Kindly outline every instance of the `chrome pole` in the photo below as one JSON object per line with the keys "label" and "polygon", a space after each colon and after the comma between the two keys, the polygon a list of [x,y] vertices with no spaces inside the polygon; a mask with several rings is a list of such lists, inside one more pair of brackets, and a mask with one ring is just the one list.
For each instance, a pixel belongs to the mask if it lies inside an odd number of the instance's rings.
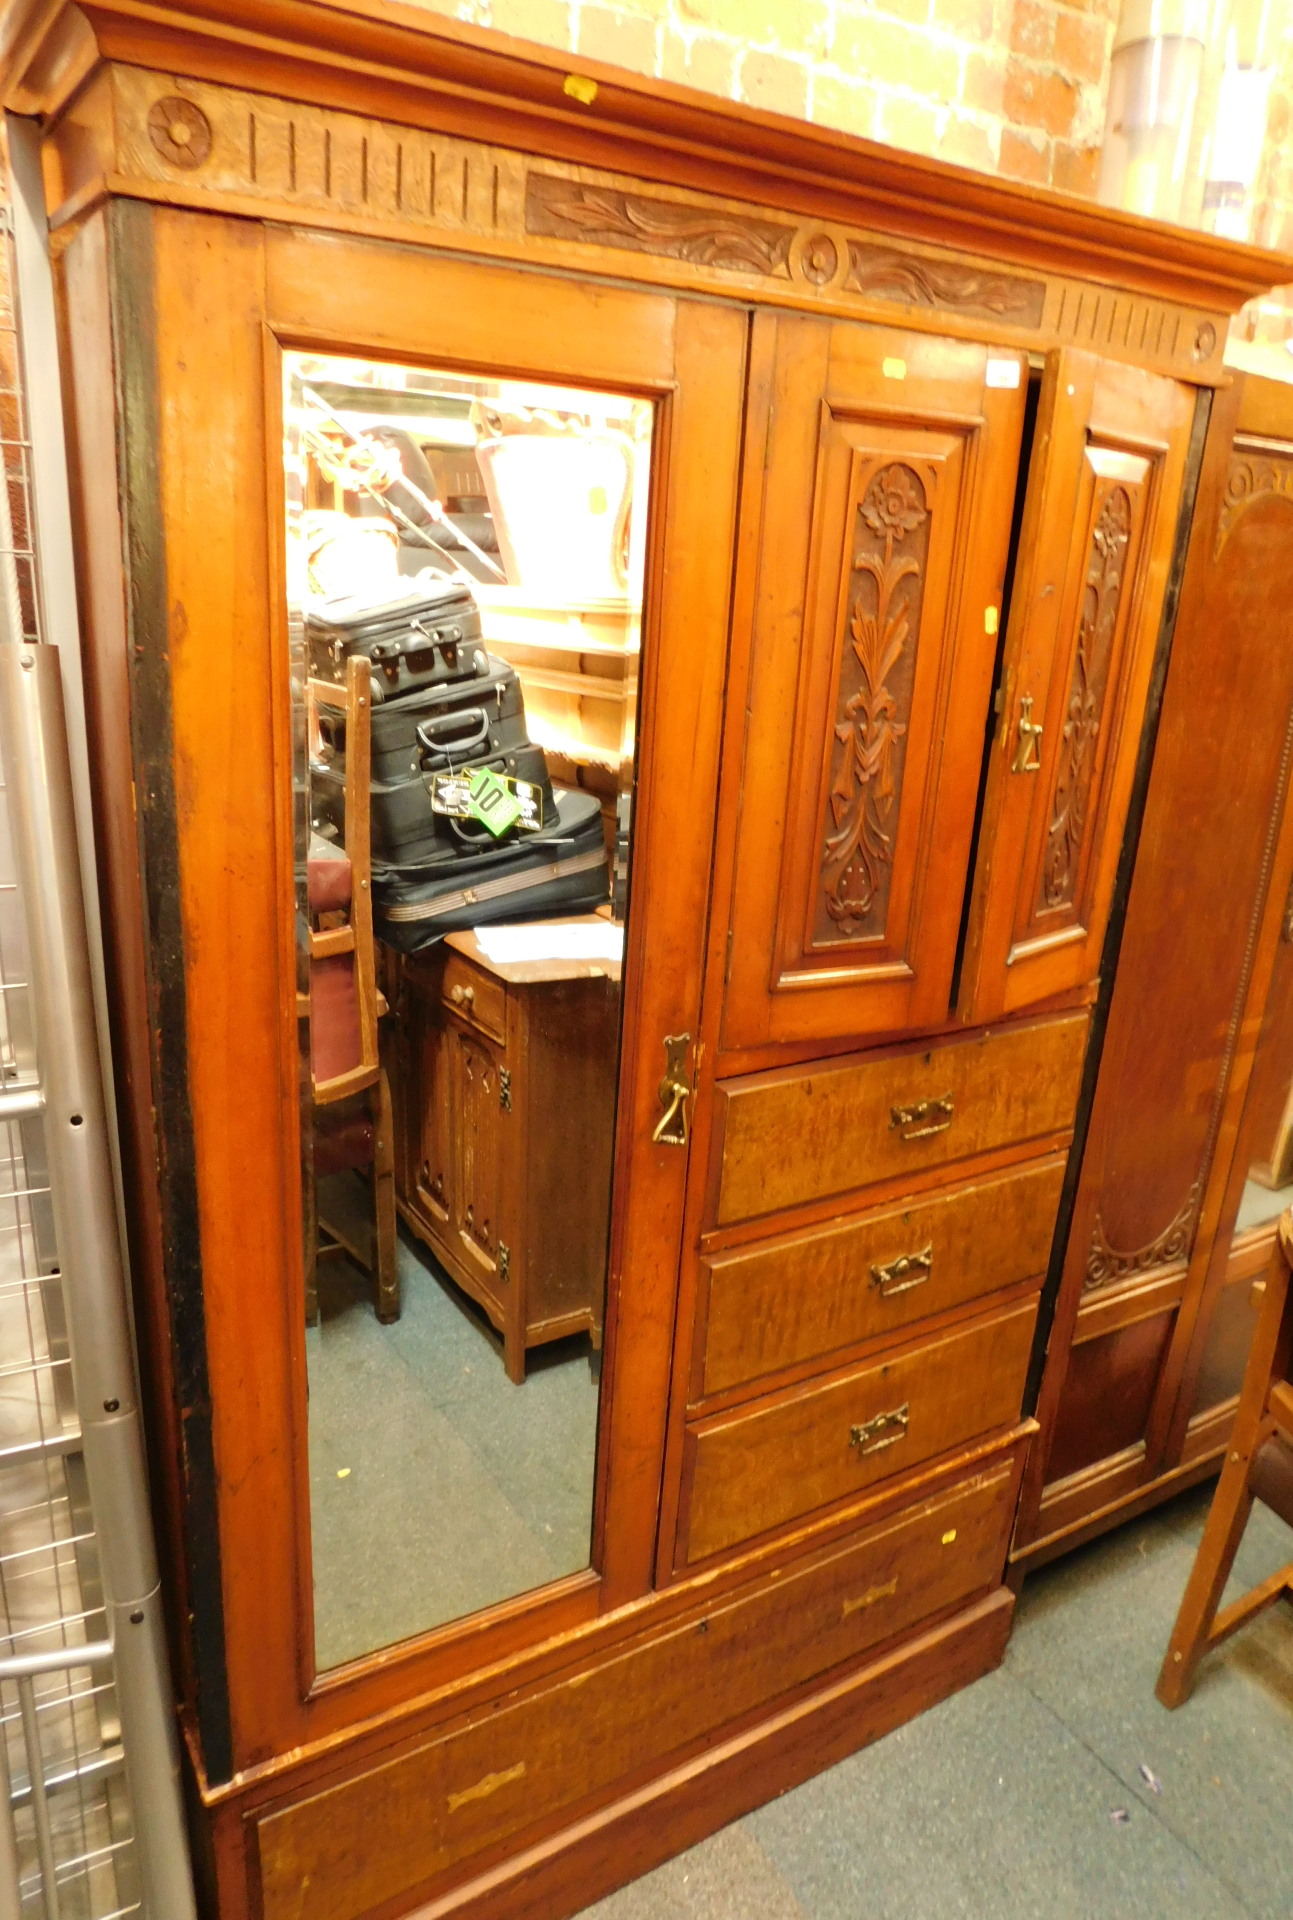
{"label": "chrome pole", "polygon": [[7,1737],[4,1727],[0,1723],[0,1920],[23,1920],[19,1858],[13,1808]]}
{"label": "chrome pole", "polygon": [[57,1879],[56,1860],[44,1773],[44,1765],[33,1683],[29,1675],[19,1675],[17,1682],[40,1870],[42,1899],[45,1920],[61,1920],[61,1903]]}

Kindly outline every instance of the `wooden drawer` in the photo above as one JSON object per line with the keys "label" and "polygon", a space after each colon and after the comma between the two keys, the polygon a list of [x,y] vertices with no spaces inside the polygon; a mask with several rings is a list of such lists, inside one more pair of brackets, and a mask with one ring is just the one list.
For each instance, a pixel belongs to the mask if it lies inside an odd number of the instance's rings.
{"label": "wooden drawer", "polygon": [[501,980],[473,966],[470,961],[446,948],[440,987],[440,999],[445,1006],[483,1034],[502,1045],[506,1042],[506,988]]}
{"label": "wooden drawer", "polygon": [[785,1393],[737,1413],[717,1416],[694,1427],[688,1435],[679,1561],[693,1563],[832,1503],[858,1494],[875,1483],[1018,1420],[1037,1307],[1036,1297],[906,1352]]}
{"label": "wooden drawer", "polygon": [[1001,1584],[1014,1503],[1015,1449],[978,1472],[865,1534],[806,1558],[654,1636],[511,1700],[387,1762],[259,1819],[257,1834],[265,1920],[349,1920],[417,1888],[438,1873],[547,1819],[715,1736],[722,1729],[911,1627]]}
{"label": "wooden drawer", "polygon": [[704,1398],[886,1334],[901,1333],[923,1318],[1046,1271],[1066,1158],[1059,1154],[915,1201],[703,1259],[692,1398]]}
{"label": "wooden drawer", "polygon": [[1085,1049],[1088,1015],[1083,1012],[941,1040],[930,1048],[850,1056],[719,1084],[718,1092],[721,1135],[716,1222],[721,1226],[852,1192],[871,1183],[941,1165],[1000,1146],[1064,1132],[1072,1126]]}

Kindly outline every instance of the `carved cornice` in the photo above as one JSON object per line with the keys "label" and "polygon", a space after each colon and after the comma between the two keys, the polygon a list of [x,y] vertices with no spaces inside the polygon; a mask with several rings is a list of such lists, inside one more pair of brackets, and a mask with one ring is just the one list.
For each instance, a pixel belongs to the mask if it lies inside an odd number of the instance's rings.
{"label": "carved cornice", "polygon": [[1069,343],[1202,383],[1222,377],[1214,319],[1197,309],[1053,275],[1036,280],[948,250],[941,254],[759,206],[653,185],[612,173],[257,92],[114,63],[101,68],[55,121],[46,144],[46,180],[54,226],[73,219],[105,194],[126,194],[173,204],[441,245],[563,269],[605,272],[684,290],[715,291],[810,310],[919,326],[1038,351]]}
{"label": "carved cornice", "polygon": [[[1224,314],[1293,274],[1293,262],[1262,250],[1109,210],[1072,196],[1021,186],[673,85],[521,43],[386,0],[83,0],[101,58],[286,98],[767,206],[821,223],[835,221],[937,247],[949,241],[989,260],[1071,275]],[[0,80],[7,102],[30,101],[31,69],[79,13],[43,0],[10,0],[0,51]],[[42,104],[54,113],[68,96],[48,85]],[[567,92],[572,65],[579,85]]]}

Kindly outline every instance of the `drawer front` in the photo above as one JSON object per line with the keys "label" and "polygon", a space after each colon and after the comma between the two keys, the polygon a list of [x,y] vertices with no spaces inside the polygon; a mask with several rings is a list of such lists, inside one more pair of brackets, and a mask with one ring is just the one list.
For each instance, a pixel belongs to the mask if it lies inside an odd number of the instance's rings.
{"label": "drawer front", "polygon": [[1014,1449],[976,1474],[852,1541],[784,1567],[754,1590],[718,1602],[706,1613],[605,1658],[399,1756],[263,1818],[257,1823],[264,1920],[345,1920],[397,1898],[433,1876],[594,1794],[608,1794],[628,1775],[658,1764],[892,1636],[1000,1584],[1013,1514]]}
{"label": "drawer front", "polygon": [[1018,1419],[1037,1306],[1035,1298],[902,1354],[790,1392],[745,1411],[718,1417],[693,1429],[688,1440],[689,1498],[684,1509],[683,1560],[692,1563],[840,1500]]}
{"label": "drawer front", "polygon": [[1059,1153],[1015,1170],[910,1202],[703,1260],[698,1330],[699,1362],[693,1385],[697,1397],[709,1396],[883,1335],[904,1331],[924,1317],[1041,1274],[1048,1262],[1065,1161]]}
{"label": "drawer front", "polygon": [[826,1061],[805,1069],[781,1070],[726,1083],[719,1088],[722,1137],[716,1224],[725,1225],[848,1193],[880,1180],[940,1166],[985,1150],[1068,1130],[1073,1123],[1089,1018],[1084,1012],[938,1042],[930,1048]]}
{"label": "drawer front", "polygon": [[446,954],[440,989],[441,1003],[478,1030],[502,1045],[506,1040],[506,989],[501,981],[475,967],[463,957],[449,950]]}

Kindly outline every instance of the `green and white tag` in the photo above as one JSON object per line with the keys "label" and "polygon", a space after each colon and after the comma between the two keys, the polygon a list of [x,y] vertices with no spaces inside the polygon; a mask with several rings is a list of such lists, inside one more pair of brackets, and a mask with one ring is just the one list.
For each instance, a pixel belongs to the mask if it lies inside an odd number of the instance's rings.
{"label": "green and white tag", "polygon": [[515,823],[522,831],[537,831],[543,826],[543,793],[538,786],[484,769],[466,769],[460,772],[433,775],[429,783],[433,812],[461,819],[480,820],[495,837],[500,837]]}

